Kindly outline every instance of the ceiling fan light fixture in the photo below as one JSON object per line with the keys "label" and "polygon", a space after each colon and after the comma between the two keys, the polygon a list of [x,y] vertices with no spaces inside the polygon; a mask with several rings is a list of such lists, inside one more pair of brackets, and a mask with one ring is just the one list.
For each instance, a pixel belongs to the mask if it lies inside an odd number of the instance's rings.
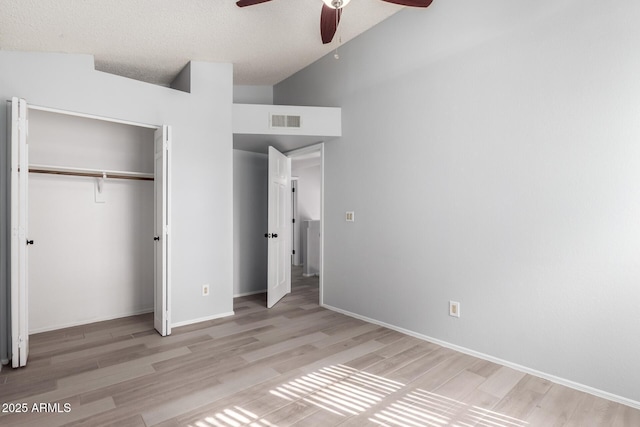
{"label": "ceiling fan light fixture", "polygon": [[321,0],[329,7],[335,9],[340,9],[346,6],[351,0]]}

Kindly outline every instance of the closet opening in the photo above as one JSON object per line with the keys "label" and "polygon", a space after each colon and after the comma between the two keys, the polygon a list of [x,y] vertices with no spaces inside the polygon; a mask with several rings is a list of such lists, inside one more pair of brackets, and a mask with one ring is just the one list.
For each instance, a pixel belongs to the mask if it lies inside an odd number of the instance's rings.
{"label": "closet opening", "polygon": [[29,239],[35,242],[29,249],[29,333],[35,333],[132,315],[153,312],[154,246],[153,238],[154,158],[153,129],[29,109],[29,178],[28,213]]}
{"label": "closet opening", "polygon": [[[12,110],[12,229],[21,230],[12,237],[12,271],[12,319],[13,367],[26,364],[29,334],[37,333],[147,313],[148,320],[162,336],[170,334],[169,309],[169,155],[170,127],[125,122],[25,105],[24,101],[13,98]],[[27,112],[20,120],[15,118],[21,109]]]}

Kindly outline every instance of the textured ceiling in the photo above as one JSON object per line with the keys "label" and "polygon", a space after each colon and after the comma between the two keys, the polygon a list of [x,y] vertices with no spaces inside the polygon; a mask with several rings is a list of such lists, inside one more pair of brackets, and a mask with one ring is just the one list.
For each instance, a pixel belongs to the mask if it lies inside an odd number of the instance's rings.
{"label": "textured ceiling", "polygon": [[234,63],[234,83],[242,85],[274,85],[338,47],[338,37],[344,43],[397,12],[401,7],[378,0],[354,0],[345,8],[337,34],[332,43],[326,46],[321,43],[319,31],[321,0],[279,0],[239,9],[232,0],[0,0],[0,50],[10,50],[93,54],[97,70],[167,86],[189,60]]}

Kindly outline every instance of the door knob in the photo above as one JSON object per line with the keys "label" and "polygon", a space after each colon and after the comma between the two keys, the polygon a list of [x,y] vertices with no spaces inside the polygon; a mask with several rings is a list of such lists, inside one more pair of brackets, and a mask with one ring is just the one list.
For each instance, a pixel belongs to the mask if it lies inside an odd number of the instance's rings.
{"label": "door knob", "polygon": [[28,245],[32,245],[34,244],[34,240],[27,240],[26,243]]}
{"label": "door knob", "polygon": [[272,235],[273,238],[277,238],[278,236],[278,234],[274,233]]}
{"label": "door knob", "polygon": [[160,237],[158,236],[154,236],[154,241],[159,241],[160,239]]}
{"label": "door knob", "polygon": [[270,238],[272,236],[268,233],[265,233],[264,237],[266,238]]}

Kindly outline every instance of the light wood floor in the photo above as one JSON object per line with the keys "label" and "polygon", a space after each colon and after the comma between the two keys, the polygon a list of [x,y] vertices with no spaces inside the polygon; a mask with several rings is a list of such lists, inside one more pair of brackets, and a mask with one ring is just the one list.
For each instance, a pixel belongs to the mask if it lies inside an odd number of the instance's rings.
{"label": "light wood floor", "polygon": [[36,403],[70,403],[70,413],[0,414],[0,424],[41,426],[74,425],[234,427],[239,426],[420,426],[457,427],[592,426],[640,426],[639,411],[426,342],[318,307],[317,278],[296,280],[293,293],[271,310],[266,310],[264,294],[236,299],[234,317],[174,329],[172,336],[161,338],[154,332],[150,315],[137,316],[31,336],[30,365],[20,370],[3,369],[0,373],[0,402]]}

